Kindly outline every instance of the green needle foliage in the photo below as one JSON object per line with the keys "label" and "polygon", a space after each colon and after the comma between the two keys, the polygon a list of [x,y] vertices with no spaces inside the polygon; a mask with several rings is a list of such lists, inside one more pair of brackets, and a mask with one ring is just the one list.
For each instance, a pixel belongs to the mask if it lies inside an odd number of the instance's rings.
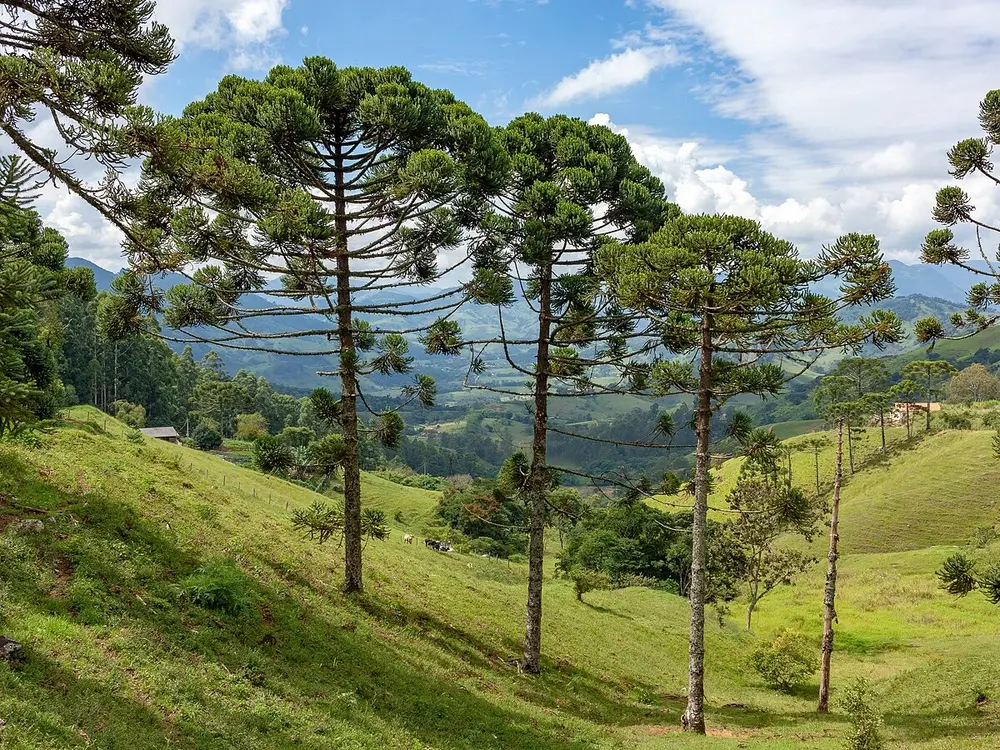
{"label": "green needle foliage", "polygon": [[939,387],[956,373],[957,369],[946,360],[922,360],[907,364],[901,372],[903,378],[916,381],[921,384],[926,406],[926,430],[930,430],[931,422],[931,415],[930,406],[932,401],[938,394]]}
{"label": "green needle foliage", "polygon": [[[469,227],[478,224],[489,196],[503,184],[510,160],[486,122],[447,91],[433,90],[414,81],[404,68],[339,68],[327,58],[307,58],[300,67],[277,66],[261,81],[228,75],[206,99],[189,105],[182,116],[166,123],[173,139],[185,147],[146,162],[140,188],[128,208],[143,220],[140,240],[129,244],[134,272],[119,283],[116,317],[136,329],[149,311],[157,312],[187,340],[207,341],[224,347],[333,357],[337,367],[322,374],[340,378],[335,420],[344,440],[345,591],[362,590],[359,440],[366,430],[389,447],[399,443],[404,423],[396,412],[374,413],[365,399],[363,378],[411,373],[410,345],[418,339],[431,353],[458,354],[461,346],[460,330],[447,316],[466,300],[465,289],[429,290],[425,287],[463,263],[471,251]],[[436,393],[433,379],[420,375],[402,392],[406,400],[430,406]],[[153,288],[147,274],[167,269],[187,274],[190,281],[164,295]],[[248,304],[245,295],[260,290],[277,275],[282,289],[267,291],[276,302]],[[375,417],[366,425],[357,414],[366,408]],[[302,318],[300,325],[286,325],[289,318]]]}
{"label": "green needle foliage", "polygon": [[[514,120],[500,133],[512,163],[509,181],[480,219],[481,240],[474,248],[475,277],[470,287],[476,301],[497,306],[501,335],[469,344],[473,355],[468,383],[473,387],[498,390],[475,380],[485,369],[483,354],[491,345],[500,349],[507,366],[526,377],[534,408],[531,459],[523,484],[529,508],[529,570],[526,635],[522,668],[530,674],[540,671],[544,530],[553,473],[548,461],[549,402],[560,384],[569,397],[621,392],[637,374],[630,345],[637,335],[634,317],[622,310],[593,271],[594,254],[617,237],[631,242],[644,240],[676,209],[665,201],[662,183],[636,161],[625,138],[603,127],[569,117],[528,114]],[[509,330],[503,312],[518,296],[523,296],[538,320],[531,330]],[[597,383],[596,375],[607,375],[612,382]],[[569,438],[587,439],[576,433],[564,433]]]}
{"label": "green needle foliage", "polygon": [[[12,147],[51,178],[75,192],[111,221],[128,232],[128,221],[118,203],[124,189],[118,176],[130,159],[160,150],[163,140],[160,121],[149,108],[134,104],[143,77],[162,74],[173,59],[173,42],[165,26],[151,21],[155,3],[148,0],[19,0],[4,3],[0,21],[0,77],[4,82],[4,117],[0,119],[0,129]],[[104,179],[96,185],[78,177],[72,166],[76,157],[92,159],[107,170]],[[57,151],[39,144],[32,133],[39,120],[53,122],[65,148]],[[0,171],[0,184],[19,191],[30,190],[25,174],[4,169]]]}
{"label": "green needle foliage", "polygon": [[[696,468],[692,534],[690,677],[685,727],[704,734],[704,611],[706,596],[706,537],[712,416],[732,398],[749,393],[763,397],[778,392],[789,378],[810,365],[823,351],[858,348],[864,341],[880,345],[902,336],[899,318],[877,310],[850,326],[839,321],[838,314],[848,307],[877,302],[894,292],[890,271],[873,236],[852,234],[840,238],[815,260],[802,259],[793,245],[762,230],[757,223],[740,217],[703,215],[674,218],[639,246],[610,245],[598,252],[597,265],[624,307],[635,309],[656,324],[663,349],[670,355],[696,355],[697,359],[665,359],[652,366],[651,383],[658,394],[686,393],[696,396]],[[827,277],[840,280],[841,296],[829,298],[812,293],[809,286]]]}
{"label": "green needle foliage", "polygon": [[[982,279],[970,288],[967,299],[969,307],[965,312],[952,314],[949,322],[955,331],[949,332],[943,322],[932,318],[921,319],[916,326],[918,340],[932,343],[940,339],[969,337],[994,325],[1000,317],[990,309],[1000,303],[1000,273],[996,264],[1000,257],[1000,253],[986,251],[991,236],[995,247],[999,227],[975,217],[976,207],[965,190],[956,184],[938,190],[932,214],[934,220],[946,228],[929,231],[922,244],[921,262],[938,265],[951,264],[967,270]],[[994,187],[1000,182],[991,158],[994,147],[1000,143],[1000,90],[992,90],[986,94],[979,107],[979,121],[984,136],[962,139],[948,151],[949,174],[957,180],[973,177],[985,178]],[[953,228],[958,226],[974,230],[976,245],[975,253],[957,243]]]}

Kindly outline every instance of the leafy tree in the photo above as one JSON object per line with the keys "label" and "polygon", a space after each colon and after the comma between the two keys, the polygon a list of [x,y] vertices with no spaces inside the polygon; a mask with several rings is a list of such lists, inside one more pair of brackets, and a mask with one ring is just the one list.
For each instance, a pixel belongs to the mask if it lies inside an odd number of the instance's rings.
{"label": "leafy tree", "polygon": [[316,440],[316,434],[312,429],[305,427],[286,427],[278,435],[279,439],[285,444],[292,448],[305,447]]}
{"label": "leafy tree", "polygon": [[753,612],[761,600],[777,586],[790,583],[793,576],[808,569],[817,559],[798,550],[777,544],[778,540],[788,535],[801,536],[810,542],[816,531],[815,526],[821,510],[815,499],[808,498],[801,490],[753,473],[746,473],[727,497],[728,506],[735,512],[735,519],[724,526],[726,538],[739,562],[737,577],[745,588],[748,600],[746,612],[746,629],[751,630]]}
{"label": "leafy tree", "polygon": [[938,386],[956,373],[955,367],[945,360],[922,360],[909,363],[902,369],[901,374],[904,379],[911,379],[921,383],[926,401],[926,430],[930,431],[931,421],[931,403],[938,392]]}
{"label": "leafy tree", "polygon": [[[151,21],[155,3],[147,0],[19,0],[5,3],[0,23],[0,58],[5,80],[5,114],[0,126],[10,145],[38,168],[80,196],[112,222],[129,232],[128,222],[120,210],[119,197],[124,190],[120,177],[130,159],[151,152],[159,153],[165,146],[160,122],[150,108],[134,105],[143,77],[163,73],[173,58],[173,42],[165,26]],[[92,185],[76,175],[71,165],[76,157],[91,159],[107,170],[104,180]],[[52,122],[65,147],[60,151],[38,143],[38,122]],[[24,175],[3,169],[0,183],[19,191],[28,185]]]}
{"label": "leafy tree", "polygon": [[246,388],[232,381],[209,379],[201,379],[194,390],[194,400],[201,414],[208,415],[217,421],[223,436],[234,436],[236,428],[236,417],[247,405],[249,398]]}
{"label": "leafy tree", "polygon": [[[698,355],[696,364],[679,359],[656,362],[650,377],[657,393],[687,393],[696,396],[696,466],[692,549],[689,689],[685,725],[691,731],[704,734],[704,626],[706,542],[712,416],[730,399],[741,394],[771,395],[825,350],[855,348],[867,340],[879,345],[900,338],[902,325],[896,316],[877,311],[848,326],[837,319],[843,309],[874,302],[893,294],[891,275],[874,236],[847,234],[811,262],[801,259],[793,245],[764,232],[756,222],[736,217],[703,215],[674,218],[639,247],[611,246],[600,251],[598,265],[625,307],[635,308],[658,326],[660,338],[667,352]],[[827,277],[840,279],[841,296],[833,299],[814,294],[809,285]],[[775,359],[785,360],[792,372],[786,372]]]}
{"label": "leafy tree", "polygon": [[197,426],[192,434],[192,439],[197,447],[201,450],[212,450],[218,448],[222,445],[223,441],[221,433],[213,426],[202,423]]}
{"label": "leafy tree", "polygon": [[906,405],[905,414],[906,427],[908,439],[912,437],[911,414],[911,405],[919,400],[922,390],[920,384],[914,380],[907,378],[899,382],[890,389],[890,393],[895,401]]}
{"label": "leafy tree", "polygon": [[268,435],[268,423],[264,416],[259,412],[238,415],[236,421],[236,437],[242,440],[253,441]]}
{"label": "leafy tree", "polygon": [[[344,438],[345,536],[345,591],[362,590],[361,546],[360,445],[364,432],[397,445],[404,425],[396,409],[375,413],[368,426],[359,420],[359,411],[369,406],[362,388],[365,377],[407,374],[413,368],[408,346],[418,334],[429,353],[458,354],[461,334],[449,315],[466,299],[463,287],[440,291],[427,287],[465,261],[469,251],[467,227],[475,223],[488,195],[498,189],[508,170],[505,153],[485,121],[447,91],[433,90],[414,81],[404,68],[339,68],[328,59],[313,56],[297,68],[276,66],[262,82],[228,75],[208,97],[187,107],[183,116],[167,123],[169,131],[190,146],[166,159],[148,160],[133,211],[144,220],[141,240],[131,249],[134,273],[122,287],[122,317],[134,319],[148,310],[163,310],[167,324],[222,346],[302,355],[301,342],[312,340],[311,354],[336,358],[336,367],[323,373],[340,378],[337,426]],[[167,268],[188,273],[191,283],[174,287],[165,295],[148,292],[145,274]],[[430,406],[435,394],[433,379],[419,374],[405,392],[408,399]],[[269,275],[280,275],[283,288],[267,292],[279,301],[260,310],[244,295],[262,290]],[[309,321],[305,331],[283,324],[295,316]],[[261,327],[267,319],[282,323],[279,333]],[[452,250],[458,259],[440,267],[438,260]],[[194,261],[206,264],[187,272]]]}
{"label": "leafy tree", "polygon": [[[475,249],[472,294],[479,303],[497,305],[501,335],[472,343],[469,386],[510,393],[514,391],[481,383],[475,378],[485,370],[483,355],[489,345],[500,346],[506,365],[527,378],[533,406],[531,457],[524,488],[530,503],[527,610],[523,670],[532,674],[540,671],[544,535],[552,477],[548,451],[550,401],[562,385],[568,398],[620,391],[632,372],[628,365],[635,321],[615,304],[593,270],[594,252],[617,237],[630,241],[641,241],[676,209],[664,201],[662,183],[636,161],[626,139],[607,128],[564,116],[546,118],[531,113],[515,119],[501,133],[513,167],[504,191],[480,220],[482,240]],[[510,329],[503,310],[521,296],[538,318],[530,331]],[[616,368],[617,385],[598,384],[596,377],[605,368]],[[561,434],[579,441],[588,437],[578,432],[559,430]]]}
{"label": "leafy tree", "polygon": [[114,401],[112,405],[113,414],[121,421],[127,425],[136,429],[144,427],[146,418],[146,411],[144,407],[124,400]]}
{"label": "leafy tree", "polygon": [[1000,381],[981,364],[975,363],[954,374],[947,384],[945,390],[949,400],[967,403],[973,403],[1000,398]]}
{"label": "leafy tree", "polygon": [[788,692],[798,684],[815,672],[814,646],[810,639],[799,633],[786,628],[781,630],[768,642],[759,644],[751,653],[748,659],[749,666],[760,675],[769,686]]}
{"label": "leafy tree", "polygon": [[595,590],[606,590],[611,588],[611,579],[607,574],[585,569],[571,571],[569,576],[574,585],[574,590],[578,601],[583,602],[583,595]]}

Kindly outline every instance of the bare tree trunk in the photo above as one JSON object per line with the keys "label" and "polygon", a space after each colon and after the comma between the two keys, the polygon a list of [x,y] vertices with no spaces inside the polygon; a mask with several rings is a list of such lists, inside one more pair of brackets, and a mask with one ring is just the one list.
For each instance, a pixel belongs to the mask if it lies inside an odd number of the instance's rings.
{"label": "bare tree trunk", "polygon": [[880,408],[879,419],[880,417],[881,439],[881,445],[883,453],[885,452],[886,448],[885,425],[884,416],[884,409]]}
{"label": "bare tree trunk", "polygon": [[706,590],[706,538],[709,470],[710,466],[712,383],[712,315],[705,312],[701,326],[701,335],[698,402],[696,413],[696,461],[695,498],[692,520],[692,553],[690,595],[689,672],[688,702],[682,723],[687,731],[704,735],[706,731],[704,712],[704,633]]}
{"label": "bare tree trunk", "polygon": [[345,568],[343,589],[345,593],[361,592],[363,588],[361,522],[361,494],[356,374],[352,366],[343,366],[345,356],[354,361],[355,349],[354,345],[346,212],[346,195],[341,148],[338,143],[336,154],[335,193],[336,260],[337,272],[337,321],[340,351],[341,405],[341,425],[345,447],[343,466],[344,494],[344,536]]}
{"label": "bare tree trunk", "polygon": [[847,428],[848,447],[849,467],[852,476],[855,472],[852,433],[851,424],[848,422],[846,426]]}
{"label": "bare tree trunk", "polygon": [[905,415],[906,421],[907,435],[907,439],[910,439],[912,437],[911,430],[911,426],[910,405],[907,401]]}
{"label": "bare tree trunk", "polygon": [[547,417],[549,374],[549,340],[551,332],[551,317],[550,302],[552,275],[552,267],[547,265],[542,270],[540,278],[537,357],[535,379],[533,436],[531,465],[528,481],[530,510],[528,563],[529,569],[524,652],[522,667],[524,671],[533,674],[540,674],[542,610],[542,595],[544,568],[544,536],[546,512],[546,494],[548,490],[547,451]]}
{"label": "bare tree trunk", "polygon": [[843,439],[843,420],[837,419],[837,448],[830,527],[830,538],[828,558],[828,567],[824,595],[824,627],[823,632],[818,712],[827,713],[829,709],[829,692],[831,660],[834,642],[833,624],[836,619],[835,601],[839,536],[839,509],[842,474]]}
{"label": "bare tree trunk", "polygon": [[819,448],[815,448],[814,451],[815,473],[816,493],[817,497],[820,493],[820,480],[819,457]]}

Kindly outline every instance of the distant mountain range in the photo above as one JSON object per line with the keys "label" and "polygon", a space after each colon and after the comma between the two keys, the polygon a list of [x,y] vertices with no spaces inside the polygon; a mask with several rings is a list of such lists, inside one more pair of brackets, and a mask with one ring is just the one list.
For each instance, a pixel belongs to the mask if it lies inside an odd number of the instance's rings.
{"label": "distant mountain range", "polygon": [[[953,312],[964,309],[967,289],[981,278],[965,270],[949,266],[909,265],[898,261],[890,261],[897,287],[897,296],[878,306],[896,312],[906,323],[907,340],[883,353],[893,354],[912,349],[916,344],[912,331],[914,321],[927,316],[945,318]],[[299,389],[309,389],[321,385],[330,385],[330,378],[316,375],[316,371],[336,369],[328,356],[285,356],[263,352],[218,349],[231,374],[245,368],[263,376],[273,383]],[[415,370],[435,376],[442,391],[457,389],[468,365],[465,357],[428,357],[419,346],[412,346],[411,353],[416,359]],[[467,339],[486,338],[498,334],[496,308],[466,305],[453,316]],[[254,323],[255,329],[263,333],[291,332],[306,326],[317,328],[327,323],[321,315],[309,315],[296,318],[259,318]],[[108,290],[117,274],[82,258],[68,258],[67,267],[88,267],[93,273],[99,290]],[[524,305],[515,305],[504,313],[508,332],[522,331],[534,323],[534,316]],[[299,338],[281,342],[281,346],[303,352],[316,351],[327,342]],[[246,295],[241,302],[247,307],[262,308],[272,305],[265,292],[260,295]],[[164,274],[157,283],[165,289],[187,281],[180,274]],[[497,361],[492,373],[516,382],[519,378],[505,364]],[[402,302],[413,298],[398,290],[394,292],[377,293],[384,304],[389,293]],[[202,357],[211,347],[205,344],[193,344],[196,357]],[[829,288],[817,287],[820,293],[835,294],[836,288],[830,283]],[[431,320],[422,321],[419,315],[409,322],[417,324]],[[380,379],[378,383],[391,385],[393,380]],[[184,344],[171,343],[179,351]]]}

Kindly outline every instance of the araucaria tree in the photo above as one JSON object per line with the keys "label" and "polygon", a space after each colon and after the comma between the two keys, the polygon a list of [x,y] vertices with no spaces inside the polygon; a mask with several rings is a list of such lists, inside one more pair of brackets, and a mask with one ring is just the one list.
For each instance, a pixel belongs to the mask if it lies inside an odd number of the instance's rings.
{"label": "araucaria tree", "polygon": [[930,430],[931,424],[931,404],[938,392],[939,387],[953,375],[957,372],[956,368],[945,360],[922,360],[907,364],[901,372],[903,378],[913,380],[921,384],[925,398],[926,430]]}
{"label": "araucaria tree", "polygon": [[[128,222],[117,204],[122,185],[118,174],[129,160],[160,149],[160,123],[150,108],[134,104],[143,77],[163,73],[173,59],[173,42],[165,26],[151,21],[154,3],[149,0],[20,0],[0,5],[0,64],[4,85],[4,115],[0,120],[0,131],[13,148],[54,181],[72,190],[119,227],[127,228]],[[74,171],[75,158],[93,159],[108,171],[100,183],[85,180]],[[55,150],[36,141],[37,123],[51,121],[66,148]]]}
{"label": "araucaria tree", "polygon": [[[142,182],[130,209],[143,219],[141,241],[130,245],[133,274],[120,283],[120,318],[137,323],[147,311],[161,311],[181,340],[208,341],[220,346],[299,355],[328,355],[337,367],[321,374],[339,377],[341,394],[330,406],[343,437],[345,591],[362,590],[359,439],[365,429],[391,446],[399,440],[404,425],[397,411],[376,412],[367,424],[358,412],[368,407],[362,387],[367,376],[407,373],[411,370],[410,342],[419,338],[430,353],[456,354],[460,351],[459,330],[448,317],[465,299],[464,289],[429,290],[425,288],[468,258],[466,226],[478,222],[485,199],[506,177],[508,161],[494,134],[483,119],[449,93],[416,83],[404,68],[338,68],[332,61],[316,56],[298,67],[276,66],[263,81],[227,76],[213,92],[168,123],[176,151],[145,164]],[[187,274],[191,283],[172,288],[165,296],[153,290],[148,274],[168,269]],[[405,394],[429,406],[436,390],[432,378],[418,374]],[[245,294],[261,291],[274,276],[282,281],[264,304],[247,304]]]}
{"label": "araucaria tree", "polygon": [[[682,357],[655,363],[650,380],[659,393],[691,393],[696,399],[696,468],[692,531],[691,604],[688,705],[682,723],[691,731],[704,734],[704,613],[706,597],[706,538],[712,417],[729,400],[741,394],[771,395],[827,349],[853,349],[866,341],[878,344],[898,339],[902,327],[897,317],[877,310],[852,326],[839,322],[837,314],[847,307],[875,302],[893,294],[891,275],[874,236],[853,234],[842,237],[813,261],[800,258],[794,245],[764,232],[756,222],[738,217],[701,215],[672,218],[645,243],[633,247],[613,245],[598,252],[598,269],[607,278],[623,306],[637,310],[656,324],[664,351]],[[809,286],[824,278],[839,278],[842,292],[835,300],[812,293]]]}
{"label": "araucaria tree", "polygon": [[[491,344],[501,347],[508,366],[528,378],[534,412],[531,454],[523,484],[529,507],[529,577],[523,669],[532,674],[540,671],[544,536],[553,473],[546,454],[549,425],[548,405],[559,384],[576,396],[614,392],[635,373],[628,367],[630,342],[636,340],[635,319],[617,306],[593,271],[594,252],[617,238],[629,242],[643,241],[675,208],[665,202],[662,183],[635,160],[626,139],[605,127],[562,116],[547,118],[532,113],[513,120],[501,133],[512,162],[511,179],[481,220],[482,240],[477,246],[472,291],[478,302],[497,305],[501,335],[474,344],[471,376],[483,372],[482,352]],[[507,329],[502,310],[521,295],[537,316],[537,327],[530,331]],[[598,384],[595,377],[609,367],[618,369],[619,385]]]}
{"label": "araucaria tree", "polygon": [[[995,309],[1000,299],[1000,270],[997,265],[1000,253],[987,251],[986,246],[996,247],[996,234],[1000,232],[1000,227],[976,217],[976,209],[967,192],[956,184],[938,190],[931,218],[946,228],[929,231],[921,248],[921,262],[938,265],[949,264],[965,269],[980,279],[968,292],[968,309],[963,313],[955,313],[949,318],[954,331],[947,331],[942,321],[931,318],[921,319],[916,326],[916,335],[922,343],[948,338],[964,338],[995,325],[1000,318]],[[984,136],[965,138],[948,150],[949,174],[958,181],[969,177],[983,179],[994,188],[1000,185],[1000,179],[991,159],[994,147],[1000,144],[1000,90],[992,90],[986,94],[979,107],[979,122]],[[973,230],[976,243],[975,258],[968,248],[957,243],[952,227],[960,226]],[[984,236],[993,240],[984,242]]]}
{"label": "araucaria tree", "polygon": [[821,663],[818,711],[825,714],[829,709],[829,691],[832,655],[834,644],[834,633],[833,624],[836,619],[836,591],[839,553],[839,514],[843,472],[844,434],[846,426],[859,409],[860,402],[851,400],[856,394],[855,385],[848,377],[830,375],[824,378],[813,393],[817,410],[834,427],[836,435],[835,465],[830,517],[830,532],[827,562],[827,571],[824,589],[824,621],[821,648]]}

